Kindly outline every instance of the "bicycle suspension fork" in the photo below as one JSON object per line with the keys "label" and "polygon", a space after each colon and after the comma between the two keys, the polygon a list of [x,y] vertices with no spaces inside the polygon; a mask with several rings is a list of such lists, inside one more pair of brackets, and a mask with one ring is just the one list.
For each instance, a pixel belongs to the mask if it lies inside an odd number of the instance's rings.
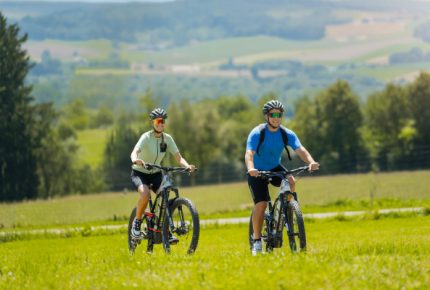
{"label": "bicycle suspension fork", "polygon": [[[173,187],[166,190],[165,201],[164,199],[166,211],[165,218],[167,218],[169,223],[169,226],[172,232],[174,230],[175,226],[173,222],[173,220],[171,206],[175,200],[179,197],[179,193],[177,188],[175,187]],[[183,213],[181,208],[178,208],[178,212],[180,216],[181,220],[181,225],[184,221]],[[171,192],[172,190],[175,194],[175,197],[171,200],[168,199],[170,190]]]}

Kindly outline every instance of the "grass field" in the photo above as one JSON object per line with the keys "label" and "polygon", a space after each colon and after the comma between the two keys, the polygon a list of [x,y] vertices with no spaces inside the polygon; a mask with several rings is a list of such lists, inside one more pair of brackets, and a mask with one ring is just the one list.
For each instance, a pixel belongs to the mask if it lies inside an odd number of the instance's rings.
{"label": "grass field", "polygon": [[274,253],[253,257],[250,254],[247,243],[247,225],[202,228],[199,245],[194,256],[165,255],[160,245],[155,246],[153,255],[147,255],[141,246],[133,257],[128,254],[125,233],[106,236],[75,237],[64,239],[37,239],[4,243],[0,243],[0,289],[128,289],[133,288],[156,289],[429,289],[430,281],[430,216],[409,217],[356,221],[339,221],[327,220],[308,222],[306,226],[308,245],[307,253],[291,254],[287,248],[276,249]]}
{"label": "grass field", "polygon": [[53,58],[59,59],[62,61],[71,61],[78,56],[85,59],[104,59],[108,57],[112,50],[112,46],[110,41],[106,40],[73,41],[47,40],[42,41],[29,41],[25,46],[31,58],[39,61],[44,50],[48,50]]}
{"label": "grass field", "polygon": [[394,80],[394,79],[403,77],[407,78],[408,75],[415,72],[418,74],[422,71],[429,71],[429,62],[419,62],[414,64],[403,64],[395,65],[383,66],[372,68],[368,67],[356,69],[350,72],[360,76],[364,76],[373,77],[379,80],[388,82]]}
{"label": "grass field", "polygon": [[87,164],[94,168],[101,164],[103,157],[105,144],[106,144],[110,129],[90,129],[86,130],[77,131],[77,140],[80,146],[79,151],[78,157],[81,164]]}
{"label": "grass field", "polygon": [[[374,210],[384,208],[415,207],[430,207],[430,171],[416,171],[414,172],[397,172],[389,173],[307,177],[297,180],[297,190],[299,194],[299,200],[304,213],[323,212],[340,212],[350,210]],[[125,223],[132,208],[137,201],[137,194],[133,192],[122,192],[79,196],[72,196],[47,200],[32,201],[8,204],[4,203],[0,204],[0,229],[7,230],[18,228],[40,227],[65,225]],[[193,200],[202,218],[217,218],[237,216],[248,216],[253,206],[247,183],[240,183],[182,188],[180,194]],[[276,188],[271,188],[272,198],[276,197]]]}
{"label": "grass field", "polygon": [[[303,48],[305,43],[297,41],[291,41],[275,37],[265,36],[257,36],[253,37],[241,37],[203,42],[157,52],[131,51],[124,51],[122,56],[130,61],[142,61],[146,63],[165,64],[196,64],[209,63],[218,64],[227,61],[229,57],[236,57],[255,54],[265,52],[296,50]],[[318,48],[325,48],[329,45],[322,41],[315,41],[311,42],[306,42],[306,47],[315,49]]]}

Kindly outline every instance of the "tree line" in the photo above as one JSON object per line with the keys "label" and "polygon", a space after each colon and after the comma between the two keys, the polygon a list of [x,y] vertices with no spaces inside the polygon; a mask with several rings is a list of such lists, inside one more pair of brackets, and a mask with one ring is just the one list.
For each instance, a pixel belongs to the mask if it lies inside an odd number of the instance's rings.
{"label": "tree line", "polygon": [[[384,90],[373,93],[364,101],[352,90],[348,82],[341,80],[336,81],[318,94],[299,99],[291,109],[294,114],[283,124],[295,131],[303,144],[322,165],[321,172],[327,174],[365,172],[372,170],[380,171],[427,168],[430,164],[430,86],[430,74],[422,73],[415,81],[406,85],[387,84]],[[266,94],[255,103],[245,96],[224,96],[217,99],[207,99],[191,103],[187,100],[172,103],[168,109],[169,117],[167,124],[167,132],[171,133],[184,156],[202,169],[193,182],[204,183],[212,183],[220,179],[219,174],[223,174],[222,180],[227,181],[243,179],[245,170],[243,161],[247,136],[252,128],[258,124],[264,122],[261,110],[263,104],[268,100],[277,98],[276,94]],[[129,162],[127,153],[122,157],[122,150],[110,150],[104,158],[124,161],[114,166],[111,175],[117,177],[116,185],[122,184],[119,179],[121,172],[128,172]],[[130,143],[122,148],[132,148],[142,132],[149,129],[149,123],[146,119],[147,127],[143,130],[135,130],[134,137],[129,140],[123,137],[109,139],[108,148],[119,148],[125,141]],[[123,122],[115,129],[113,137],[132,131],[132,127]],[[188,184],[194,180],[183,180]],[[157,105],[154,99],[150,105]]]}
{"label": "tree line", "polygon": [[[148,115],[153,108],[160,105],[159,101],[149,90],[140,98],[139,113],[125,111],[115,120],[107,108],[102,108],[94,115],[86,115],[83,103],[78,100],[61,110],[56,109],[49,103],[35,103],[32,97],[32,87],[26,83],[25,78],[31,68],[31,64],[22,45],[28,38],[21,36],[17,25],[7,25],[5,18],[0,13],[0,41],[2,45],[0,52],[0,155],[0,201],[8,201],[51,197],[57,195],[92,192],[129,187],[130,160],[129,156],[140,135],[151,128]],[[428,168],[430,164],[430,108],[430,74],[423,73],[413,82],[404,86],[389,84],[382,90],[373,93],[363,102],[346,81],[338,80],[317,94],[303,97],[286,110],[293,112],[284,124],[295,131],[304,145],[321,164],[322,173],[336,173],[363,172],[371,170],[390,170]],[[215,99],[202,99],[194,102],[186,99],[171,102],[167,109],[169,114],[166,131],[173,136],[183,155],[201,169],[193,178],[180,180],[184,184],[193,184],[236,180],[244,177],[244,156],[246,139],[251,129],[263,121],[261,109],[266,100],[279,98],[276,94],[268,93],[254,101],[244,95],[230,96],[226,95]],[[106,145],[103,163],[96,169],[76,163],[78,150],[74,131],[97,121],[101,124],[114,124]]]}

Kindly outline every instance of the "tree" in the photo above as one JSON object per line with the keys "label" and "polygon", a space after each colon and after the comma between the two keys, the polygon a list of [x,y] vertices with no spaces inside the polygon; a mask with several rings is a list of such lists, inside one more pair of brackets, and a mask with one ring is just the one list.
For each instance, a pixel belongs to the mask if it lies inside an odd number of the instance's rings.
{"label": "tree", "polygon": [[389,84],[384,91],[373,94],[368,99],[364,107],[365,125],[363,132],[366,140],[366,144],[373,158],[377,158],[377,163],[381,169],[390,169],[397,168],[400,160],[406,157],[411,149],[410,144],[415,134],[414,123],[409,106],[408,98],[405,89],[400,86]]}
{"label": "tree", "polygon": [[316,97],[316,116],[321,133],[322,138],[319,142],[324,151],[321,158],[322,164],[326,159],[334,171],[349,172],[358,169],[359,161],[359,157],[363,157],[365,153],[361,136],[360,131],[362,124],[362,114],[360,108],[359,99],[357,95],[353,93],[348,83],[342,80],[337,81]]}
{"label": "tree", "polygon": [[322,170],[326,170],[330,172],[348,172],[360,169],[359,166],[365,164],[366,158],[366,152],[363,143],[360,130],[362,123],[362,116],[358,96],[353,93],[349,85],[346,81],[339,80],[317,96],[314,100],[308,98],[304,98],[296,103],[296,113],[293,120],[292,126],[300,138],[303,145],[308,148],[314,158],[323,164]]}
{"label": "tree", "polygon": [[106,181],[111,189],[122,189],[130,185],[129,176],[131,169],[131,165],[130,154],[138,140],[139,136],[127,123],[126,117],[121,116],[111,133],[105,148],[104,157],[104,161],[102,166],[105,176]]}
{"label": "tree", "polygon": [[[63,128],[56,123],[58,114],[49,103],[33,104],[33,98],[31,94],[31,87],[25,84],[25,79],[31,67],[28,56],[21,46],[27,40],[27,35],[19,36],[19,28],[15,25],[8,26],[4,17],[0,14],[0,201],[7,201],[29,199],[39,197],[50,197],[57,194],[65,194],[73,192],[82,192],[102,186],[89,171],[88,168],[77,168],[74,164],[74,154],[77,148],[73,141],[74,133],[70,128]],[[93,176],[94,180],[78,180],[85,173],[86,177]]]}
{"label": "tree", "polygon": [[142,127],[143,131],[147,131],[147,130],[151,129],[151,127],[149,115],[152,110],[159,106],[156,100],[153,95],[153,92],[148,88],[143,95],[138,99],[142,109],[139,111],[138,120],[142,123]]}
{"label": "tree", "polygon": [[114,122],[114,118],[113,114],[106,106],[102,105],[97,112],[90,121],[90,124],[91,128],[97,128],[109,126],[113,124]]}
{"label": "tree", "polygon": [[315,100],[307,96],[302,97],[296,102],[294,111],[295,113],[290,125],[293,130],[297,135],[301,141],[303,145],[309,150],[314,157],[318,159],[324,154],[324,150],[320,145],[322,137],[322,132],[318,125],[319,122],[317,118],[316,107]]}
{"label": "tree", "polygon": [[65,118],[67,122],[71,124],[73,128],[78,130],[82,130],[87,128],[90,121],[89,118],[88,112],[83,101],[80,99],[76,99],[65,106],[64,105],[63,112],[63,118]]}
{"label": "tree", "polygon": [[238,166],[243,166],[244,162],[244,154],[248,135],[251,129],[259,123],[262,119],[262,115],[261,110],[251,103],[250,99],[243,96],[232,97],[224,96],[216,100],[216,104],[221,121],[218,127],[218,135],[220,154],[216,161],[224,161],[229,166],[233,166],[236,162]]}
{"label": "tree", "polygon": [[38,180],[36,170],[36,158],[34,148],[40,147],[39,140],[35,138],[32,131],[35,126],[35,107],[32,103],[33,99],[30,95],[31,87],[25,84],[25,78],[31,66],[26,52],[22,47],[23,43],[27,40],[27,35],[20,36],[18,25],[8,25],[5,17],[0,13],[0,200],[21,200],[25,198],[34,198],[37,194]]}
{"label": "tree", "polygon": [[421,73],[414,83],[408,86],[407,90],[408,98],[409,99],[411,112],[415,121],[415,126],[417,130],[417,136],[415,140],[416,146],[428,146],[430,143],[430,100],[430,73]]}

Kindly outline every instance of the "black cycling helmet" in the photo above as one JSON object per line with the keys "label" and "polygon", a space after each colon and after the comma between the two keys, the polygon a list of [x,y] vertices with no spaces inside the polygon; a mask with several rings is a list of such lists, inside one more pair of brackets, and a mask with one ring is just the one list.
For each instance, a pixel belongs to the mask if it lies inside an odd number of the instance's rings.
{"label": "black cycling helmet", "polygon": [[165,110],[160,108],[155,108],[152,112],[151,110],[150,116],[151,120],[153,120],[159,118],[167,119],[167,114]]}
{"label": "black cycling helmet", "polygon": [[277,100],[271,100],[264,104],[263,109],[263,114],[267,114],[270,110],[275,109],[277,109],[281,111],[282,112],[284,112],[284,108],[282,104],[282,103]]}

